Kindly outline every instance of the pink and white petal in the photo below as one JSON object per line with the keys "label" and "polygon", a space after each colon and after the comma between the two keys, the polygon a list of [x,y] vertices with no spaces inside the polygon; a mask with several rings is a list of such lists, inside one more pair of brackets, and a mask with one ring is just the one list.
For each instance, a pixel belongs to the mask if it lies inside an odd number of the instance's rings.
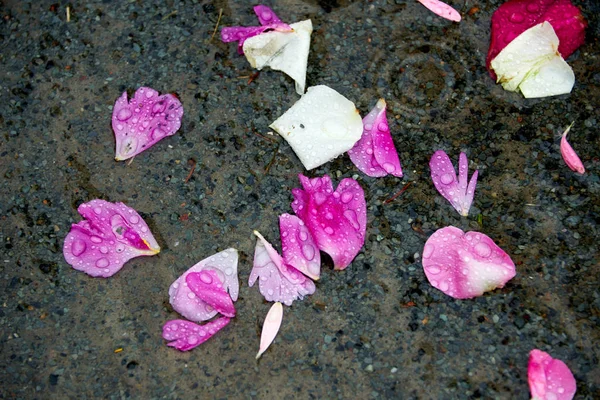
{"label": "pink and white petal", "polygon": [[515,266],[510,257],[487,236],[481,233],[472,231],[465,233],[458,228],[451,226],[437,230],[427,241],[424,248],[422,261],[425,273],[430,284],[453,298],[466,299],[479,296],[486,292],[497,288],[501,288],[516,275]]}
{"label": "pink and white petal", "polygon": [[468,161],[465,154],[461,153],[459,159],[459,179],[457,179],[456,173],[452,164],[447,154],[442,150],[438,150],[433,155],[430,160],[431,177],[435,187],[442,196],[447,199],[456,210],[463,216],[468,216],[468,212],[473,201],[477,179],[478,171],[475,171],[471,180],[467,186],[468,176]]}
{"label": "pink and white petal", "polygon": [[581,160],[577,154],[567,140],[567,135],[574,122],[564,131],[561,139],[560,148],[561,154],[563,159],[568,167],[572,170],[580,174],[585,174],[585,168]]}
{"label": "pink and white petal", "polygon": [[280,328],[283,316],[283,308],[281,302],[276,302],[270,309],[266,316],[261,335],[260,344],[259,350],[256,356],[256,360],[265,352],[274,340]]}
{"label": "pink and white petal", "polygon": [[202,325],[197,324],[186,320],[175,320],[167,321],[163,327],[163,338],[168,341],[167,345],[175,348],[180,351],[188,351],[202,344],[213,336],[230,322],[230,318],[226,317],[220,317],[220,318]]}
{"label": "pink and white petal", "polygon": [[267,6],[259,4],[253,7],[253,9],[258,18],[261,25],[266,25],[278,23],[282,23],[281,19],[276,15],[272,9]]}
{"label": "pink and white petal", "polygon": [[574,377],[567,365],[560,360],[552,358],[549,354],[537,349],[530,351],[528,366],[528,378],[532,400],[545,400],[549,399],[560,400],[569,400],[573,398],[576,392],[576,382]]}
{"label": "pink and white petal", "polygon": [[217,274],[214,270],[205,270],[198,272],[190,272],[186,277],[186,282],[190,290],[201,300],[212,307],[224,316],[232,318],[235,316],[236,312],[234,305],[231,298],[224,288]]}
{"label": "pink and white petal", "polygon": [[283,258],[285,262],[298,270],[307,276],[314,280],[318,280],[320,275],[321,258],[319,250],[310,232],[302,220],[296,216],[288,214],[282,214],[279,218]]}
{"label": "pink and white petal", "polygon": [[293,29],[288,25],[280,22],[278,23],[274,23],[262,26],[244,27],[239,26],[225,27],[221,30],[221,39],[224,43],[238,41],[238,54],[244,54],[243,47],[245,41],[250,38],[261,34],[268,31],[291,32]]}
{"label": "pink and white petal", "polygon": [[432,12],[441,17],[455,22],[461,22],[461,17],[460,13],[453,8],[447,4],[441,1],[437,0],[416,0],[418,1]]}

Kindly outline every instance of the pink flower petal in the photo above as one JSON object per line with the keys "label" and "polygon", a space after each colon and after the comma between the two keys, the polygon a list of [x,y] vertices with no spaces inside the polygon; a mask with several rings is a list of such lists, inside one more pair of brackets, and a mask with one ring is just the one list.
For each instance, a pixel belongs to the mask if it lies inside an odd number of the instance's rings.
{"label": "pink flower petal", "polygon": [[481,233],[473,231],[465,233],[456,227],[450,226],[437,230],[427,241],[423,251],[422,262],[426,276],[430,284],[453,298],[466,299],[482,295],[484,292],[503,287],[506,283],[516,275],[515,266],[510,257],[487,236]]}
{"label": "pink flower petal", "polygon": [[187,351],[192,349],[203,343],[213,336],[230,322],[230,318],[226,317],[220,317],[220,318],[202,325],[197,324],[186,320],[173,320],[166,322],[163,328],[163,338],[168,341],[167,345],[181,351]]}
{"label": "pink flower petal", "polygon": [[260,346],[259,350],[256,356],[256,360],[265,352],[274,340],[279,330],[282,321],[283,315],[283,308],[281,302],[276,302],[270,309],[265,319],[261,335]]}
{"label": "pink flower petal", "polygon": [[585,174],[585,168],[582,162],[577,154],[572,147],[568,142],[566,138],[573,124],[573,122],[564,132],[561,139],[560,148],[561,154],[567,166],[572,170],[581,174]]}
{"label": "pink flower petal", "polygon": [[320,275],[321,258],[319,250],[315,243],[312,235],[302,220],[296,216],[288,214],[284,214],[279,216],[283,258],[287,264],[292,266],[307,276],[314,280],[318,280]]}
{"label": "pink flower petal", "polygon": [[403,175],[399,158],[393,142],[386,116],[386,104],[384,99],[380,99],[375,106],[363,120],[363,130],[362,137],[348,153],[352,162],[363,172],[369,176],[374,177],[380,177],[392,174],[398,177],[402,177]]}
{"label": "pink flower petal", "polygon": [[326,175],[320,178],[310,179],[302,175],[298,175],[303,188],[296,188],[292,190],[294,200],[292,206],[296,214],[306,225],[312,234],[320,250],[324,251],[332,257],[335,269],[342,270],[346,268],[358,253],[364,244],[366,229],[366,203],[363,190],[356,180],[348,178],[342,180],[334,193],[331,179]]}
{"label": "pink flower petal", "polygon": [[282,23],[275,23],[267,25],[252,27],[243,27],[239,26],[229,27],[224,27],[221,31],[221,40],[226,43],[237,41],[238,43],[238,54],[244,54],[243,49],[243,44],[247,39],[261,34],[266,31],[271,31],[290,32],[293,30],[289,25]]}
{"label": "pink flower petal", "polygon": [[145,222],[135,210],[122,203],[112,203],[98,199],[80,205],[78,211],[85,219],[73,225],[64,242],[63,253],[66,261],[74,268],[95,277],[109,277],[119,271],[128,260],[140,256],[158,254],[160,248]]}
{"label": "pink flower petal", "polygon": [[183,110],[181,102],[174,96],[170,94],[159,95],[156,90],[146,87],[140,87],[136,92],[133,99],[128,102],[127,91],[115,102],[112,117],[112,126],[116,140],[116,151],[115,160],[120,161],[128,159],[140,153],[149,148],[165,137],[173,135],[180,129]]}
{"label": "pink flower petal", "polygon": [[258,18],[261,25],[266,25],[278,23],[282,23],[281,19],[276,15],[272,9],[267,6],[263,5],[255,5],[253,9]]}
{"label": "pink flower petal", "polygon": [[190,290],[203,301],[210,306],[223,315],[231,318],[235,316],[236,311],[231,298],[224,288],[217,274],[214,270],[204,270],[199,272],[190,272],[186,277],[186,282]]}
{"label": "pink flower petal", "polygon": [[530,352],[528,366],[528,378],[532,400],[569,400],[573,398],[576,392],[576,380],[566,364],[560,360],[554,359],[548,354],[538,349],[535,349]]}
{"label": "pink flower petal", "polygon": [[217,314],[217,310],[212,306],[203,301],[191,290],[186,281],[187,276],[191,273],[206,271],[214,272],[233,301],[237,301],[239,290],[239,285],[237,273],[238,259],[238,254],[235,249],[231,248],[215,254],[199,262],[190,268],[171,284],[169,291],[170,303],[177,312],[190,320],[199,322],[207,320],[213,317]]}
{"label": "pink flower petal", "polygon": [[473,201],[478,175],[478,169],[474,172],[467,186],[468,174],[468,163],[466,155],[461,151],[459,161],[459,178],[457,179],[455,170],[447,154],[442,150],[438,150],[433,155],[430,161],[431,177],[436,188],[441,195],[448,200],[457,211],[463,216],[467,216],[471,205]]}
{"label": "pink flower petal", "polygon": [[455,22],[460,22],[461,18],[460,14],[455,9],[448,5],[438,0],[416,0],[418,1],[432,12],[441,17]]}
{"label": "pink flower petal", "polygon": [[253,232],[259,239],[256,243],[253,267],[249,279],[249,286],[252,287],[258,278],[259,280],[259,289],[261,293],[267,301],[278,301],[290,306],[294,300],[301,299],[306,295],[313,294],[316,288],[314,283],[293,267],[286,264],[271,244],[266,241],[258,231]]}

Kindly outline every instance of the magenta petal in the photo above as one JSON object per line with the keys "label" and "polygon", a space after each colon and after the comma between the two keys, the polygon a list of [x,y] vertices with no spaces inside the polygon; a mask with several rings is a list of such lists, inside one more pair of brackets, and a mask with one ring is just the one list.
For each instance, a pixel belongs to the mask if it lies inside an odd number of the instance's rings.
{"label": "magenta petal", "polygon": [[198,346],[206,341],[218,332],[230,322],[230,318],[226,317],[220,317],[220,318],[202,325],[197,324],[186,320],[175,320],[167,321],[163,327],[163,338],[168,341],[167,345],[181,351],[188,351]]}
{"label": "magenta petal", "polygon": [[243,44],[248,38],[259,35],[266,31],[273,31],[289,32],[293,30],[289,25],[282,23],[271,23],[273,24],[251,27],[240,27],[242,26],[226,27],[222,28],[221,33],[221,40],[226,43],[236,41],[238,42],[238,54],[244,54],[243,49]]}
{"label": "magenta petal", "polygon": [[95,277],[109,277],[119,271],[128,260],[140,256],[158,254],[160,248],[145,222],[135,210],[122,203],[112,203],[97,199],[80,205],[78,211],[85,219],[73,225],[64,242],[63,253],[66,261],[74,268]]}
{"label": "magenta petal", "polygon": [[236,311],[231,298],[224,288],[217,274],[214,270],[205,270],[198,272],[192,272],[187,275],[186,282],[190,290],[201,300],[212,307],[217,311],[223,315],[231,318],[235,316]]}
{"label": "magenta petal", "polygon": [[433,155],[430,161],[431,177],[436,188],[441,195],[448,200],[457,211],[463,216],[467,216],[474,197],[478,174],[477,169],[473,174],[469,183],[467,185],[468,173],[468,163],[466,155],[461,152],[459,159],[459,178],[457,179],[456,173],[452,164],[447,154],[442,150],[438,150]]}
{"label": "magenta petal", "polygon": [[302,220],[296,216],[288,214],[282,214],[279,218],[283,258],[287,264],[292,266],[307,276],[314,280],[318,280],[320,275],[321,258],[319,250],[315,243],[312,235]]}
{"label": "magenta petal", "polygon": [[481,233],[473,231],[465,233],[456,227],[450,226],[438,230],[428,239],[424,247],[422,263],[428,280],[435,287],[451,297],[462,299],[473,298],[496,288],[501,288],[516,275],[515,266],[509,255],[494,243],[492,239]]}
{"label": "magenta petal", "polygon": [[550,399],[557,400],[569,400],[573,398],[576,392],[576,382],[574,377],[567,365],[562,360],[554,359],[548,354],[540,350],[535,349],[530,352],[528,366],[528,378],[532,400],[546,400]]}
{"label": "magenta petal", "polygon": [[363,133],[360,140],[348,152],[351,161],[365,174],[372,177],[381,177],[391,174],[401,178],[403,175],[399,158],[390,133],[386,115],[386,104],[384,99],[380,99],[375,106],[363,120]]}
{"label": "magenta petal", "polygon": [[316,288],[314,283],[293,267],[286,264],[270,243],[266,241],[258,231],[253,232],[258,238],[255,250],[253,268],[250,274],[249,281],[249,286],[252,287],[258,278],[259,280],[259,289],[261,293],[267,301],[278,301],[290,306],[294,300],[301,299],[306,295],[313,294]]}
{"label": "magenta petal", "polygon": [[169,299],[173,309],[185,317],[193,321],[204,321],[213,317],[217,314],[217,310],[212,306],[203,301],[193,293],[185,280],[190,273],[208,271],[214,272],[233,301],[237,301],[239,290],[239,284],[237,272],[238,260],[238,254],[235,249],[231,248],[215,254],[199,262],[187,270],[177,279],[172,283],[169,289]]}
{"label": "magenta petal", "polygon": [[133,98],[128,102],[127,91],[115,102],[112,117],[112,126],[116,140],[116,151],[115,160],[120,161],[128,159],[140,153],[149,148],[165,137],[173,135],[180,129],[183,110],[181,102],[174,96],[170,94],[159,95],[156,90],[146,87],[140,87],[136,92]]}
{"label": "magenta petal", "polygon": [[277,23],[282,23],[281,19],[274,13],[272,9],[267,6],[263,5],[255,5],[253,9],[258,18],[261,25],[267,25]]}

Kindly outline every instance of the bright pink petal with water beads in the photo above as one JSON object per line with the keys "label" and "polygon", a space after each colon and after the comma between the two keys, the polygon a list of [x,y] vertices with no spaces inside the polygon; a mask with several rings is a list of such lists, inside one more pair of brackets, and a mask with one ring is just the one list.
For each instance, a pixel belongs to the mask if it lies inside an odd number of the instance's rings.
{"label": "bright pink petal with water beads", "polygon": [[461,18],[460,14],[453,8],[445,3],[438,0],[417,0],[424,6],[437,15],[443,18],[456,22],[460,22]]}
{"label": "bright pink petal with water beads", "polygon": [[282,20],[276,15],[272,9],[267,6],[263,5],[255,5],[253,9],[258,18],[261,25],[267,25],[275,23],[282,23]]}
{"label": "bright pink petal with water beads", "polygon": [[168,341],[167,345],[181,351],[188,351],[198,346],[206,341],[213,336],[230,322],[230,318],[226,317],[220,317],[220,318],[202,325],[197,324],[186,320],[172,320],[165,323],[163,327],[163,338]]}
{"label": "bright pink petal with water beads", "polygon": [[66,261],[74,268],[95,277],[109,277],[119,271],[128,260],[140,256],[158,254],[160,248],[145,222],[135,210],[122,203],[112,203],[97,199],[80,205],[77,210],[85,219],[73,225],[64,242],[63,253]]}
{"label": "bright pink petal with water beads", "polygon": [[292,266],[307,276],[314,280],[319,280],[320,272],[321,261],[319,249],[316,244],[312,235],[302,220],[296,216],[288,214],[282,214],[279,218],[283,258],[287,264]]}
{"label": "bright pink petal with water beads", "polygon": [[398,177],[402,177],[403,175],[399,158],[390,133],[386,115],[386,104],[384,99],[380,99],[375,106],[363,120],[363,132],[361,138],[348,153],[352,162],[363,172],[369,176],[374,177],[380,177],[392,174]]}
{"label": "bright pink petal with water beads", "polygon": [[463,216],[467,216],[474,197],[478,174],[478,169],[474,172],[467,186],[468,174],[468,163],[466,154],[460,152],[459,163],[459,178],[457,179],[455,170],[447,154],[443,150],[438,150],[433,155],[430,161],[431,177],[436,188],[441,195],[448,200],[457,211]]}
{"label": "bright pink petal with water beads", "polygon": [[180,129],[183,110],[181,102],[174,96],[170,94],[159,95],[156,90],[146,87],[140,87],[136,92],[133,99],[128,102],[127,91],[115,102],[112,117],[112,125],[116,140],[116,151],[115,160],[120,161],[128,159],[140,153],[149,148],[165,137],[173,135]]}
{"label": "bright pink petal with water beads", "polygon": [[573,123],[564,131],[561,139],[560,148],[561,154],[565,162],[570,169],[581,174],[585,174],[585,168],[581,160],[570,144],[568,142],[566,138],[568,134]]}
{"label": "bright pink petal with water beads", "polygon": [[187,275],[186,282],[191,291],[201,300],[212,307],[224,316],[232,318],[236,315],[236,311],[231,298],[224,288],[216,272],[212,270],[205,270],[198,272],[192,272]]}
{"label": "bright pink petal with water beads", "polygon": [[274,340],[280,328],[283,316],[283,308],[281,302],[276,302],[270,309],[265,319],[261,335],[260,344],[259,350],[256,356],[256,360],[267,350],[270,345]]}
{"label": "bright pink petal with water beads", "polygon": [[515,266],[508,254],[495,244],[492,239],[481,233],[472,231],[465,233],[456,227],[450,226],[438,230],[428,239],[424,247],[422,263],[428,280],[435,287],[451,297],[462,299],[473,298],[496,288],[501,288],[516,275]]}
{"label": "bright pink petal with water beads", "polygon": [[535,349],[530,352],[528,366],[528,378],[532,400],[571,400],[574,396],[576,392],[576,382],[574,377],[568,367],[563,361],[553,358],[548,354],[540,350]]}

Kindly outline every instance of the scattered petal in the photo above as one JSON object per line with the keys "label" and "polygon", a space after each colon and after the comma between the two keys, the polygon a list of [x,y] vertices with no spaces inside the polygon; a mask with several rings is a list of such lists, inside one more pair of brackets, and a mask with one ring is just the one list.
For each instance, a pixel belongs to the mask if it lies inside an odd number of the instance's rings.
{"label": "scattered petal", "polygon": [[585,168],[582,162],[577,154],[572,147],[568,142],[566,138],[574,122],[564,131],[561,139],[560,148],[563,159],[568,167],[572,170],[581,174],[585,174]]}
{"label": "scattered petal", "polygon": [[448,200],[457,211],[463,216],[467,216],[473,200],[478,176],[478,169],[474,172],[467,186],[468,176],[468,161],[465,153],[461,152],[459,158],[459,178],[457,179],[456,173],[451,161],[446,153],[442,150],[438,150],[433,155],[430,160],[431,177],[436,188],[441,195]]}
{"label": "scattered petal", "polygon": [[438,230],[428,239],[424,247],[422,262],[426,276],[431,285],[452,297],[460,299],[466,299],[476,297],[496,288],[501,288],[516,275],[515,266],[510,257],[487,236],[481,233],[473,231],[465,233],[456,227],[450,226]]}
{"label": "scattered petal", "polygon": [[281,302],[276,302],[270,309],[265,319],[263,326],[260,343],[260,348],[256,356],[256,360],[264,353],[274,340],[280,328],[283,316],[283,308]]}
{"label": "scattered petal", "polygon": [[306,295],[313,294],[316,288],[314,283],[293,267],[286,264],[282,258],[272,246],[258,231],[253,232],[258,238],[255,250],[253,268],[250,274],[249,281],[249,286],[252,287],[258,278],[259,280],[259,289],[261,293],[267,301],[272,301],[281,302],[289,306],[296,300],[301,299]]}
{"label": "scattered petal", "polygon": [[186,277],[186,282],[190,290],[201,300],[212,307],[224,316],[232,318],[236,315],[236,311],[231,298],[224,288],[217,274],[214,270],[204,270],[199,272],[190,272]]}
{"label": "scattered petal", "polygon": [[181,351],[188,351],[198,346],[206,341],[213,336],[230,322],[230,318],[226,317],[220,317],[220,318],[202,325],[197,324],[186,320],[175,320],[167,321],[163,327],[163,338],[168,341],[167,345]]}
{"label": "scattered petal", "polygon": [[78,212],[85,219],[73,225],[64,242],[63,253],[66,261],[74,268],[95,277],[110,277],[120,270],[127,261],[138,256],[159,254],[160,248],[145,222],[135,210],[122,203],[112,203],[99,199],[81,204],[78,208]]}
{"label": "scattered petal", "polygon": [[358,253],[364,244],[366,229],[366,203],[363,190],[355,179],[348,178],[343,179],[334,193],[331,180],[328,175],[311,179],[299,174],[299,178],[303,188],[296,188],[292,190],[294,198],[292,207],[297,216],[303,221],[313,236],[320,250],[329,254],[333,260],[335,269],[342,270],[347,267]]}
{"label": "scattered petal", "polygon": [[461,18],[460,14],[453,8],[447,4],[438,0],[417,0],[424,6],[437,15],[448,20],[456,22],[460,22]]}
{"label": "scattered petal", "polygon": [[349,157],[359,170],[372,177],[381,177],[391,174],[398,177],[402,177],[403,175],[399,158],[393,142],[386,116],[386,103],[384,99],[380,99],[376,105],[362,121],[363,127],[363,131],[362,136],[352,149],[348,150]]}
{"label": "scattered petal", "polygon": [[319,280],[320,272],[321,261],[319,249],[316,244],[311,233],[302,220],[296,216],[288,214],[282,214],[279,218],[283,258],[287,264],[292,266],[307,276],[314,280]]}
{"label": "scattered petal", "polygon": [[576,392],[576,382],[574,377],[567,365],[563,361],[552,358],[549,354],[537,349],[530,351],[528,366],[528,378],[532,400],[571,400],[574,396]]}
{"label": "scattered petal", "polygon": [[187,276],[191,273],[196,273],[204,271],[213,271],[228,292],[233,301],[237,300],[239,291],[238,272],[238,254],[235,249],[230,248],[213,255],[199,262],[190,268],[172,283],[169,289],[169,296],[170,303],[175,311],[189,319],[198,322],[207,320],[213,317],[217,314],[217,310],[212,306],[203,301],[191,290],[186,281]]}
{"label": "scattered petal", "polygon": [[324,85],[309,87],[307,91],[289,110],[269,126],[279,133],[288,142],[307,170],[315,168],[350,150],[360,138],[363,130],[362,121],[358,111],[353,103],[334,90]]}
{"label": "scattered petal", "polygon": [[231,27],[224,27],[221,32],[221,39],[224,43],[238,41],[238,54],[244,54],[244,42],[248,39],[261,34],[266,31],[287,32],[292,32],[292,28],[288,25],[283,23],[274,23],[269,25],[252,27],[243,27],[239,26]]}
{"label": "scattered petal", "polygon": [[272,9],[267,6],[263,5],[255,5],[253,9],[258,18],[261,25],[267,25],[275,23],[282,23],[281,19],[276,15]]}
{"label": "scattered petal", "polygon": [[183,110],[181,102],[174,96],[170,94],[159,95],[156,90],[146,87],[140,87],[136,92],[133,99],[128,102],[127,91],[115,102],[112,117],[112,126],[116,140],[116,151],[115,160],[120,161],[128,159],[140,153],[149,148],[165,137],[173,135],[180,129]]}

